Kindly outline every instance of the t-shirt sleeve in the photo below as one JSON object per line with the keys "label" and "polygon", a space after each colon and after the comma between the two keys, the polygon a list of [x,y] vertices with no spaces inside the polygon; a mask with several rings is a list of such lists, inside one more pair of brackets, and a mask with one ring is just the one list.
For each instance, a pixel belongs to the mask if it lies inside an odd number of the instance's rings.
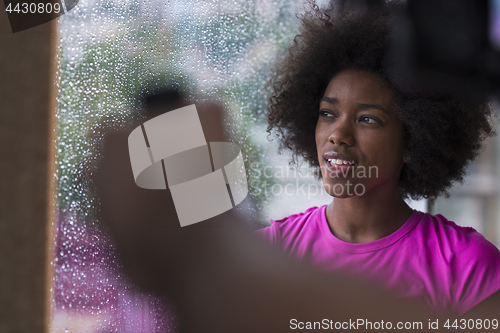
{"label": "t-shirt sleeve", "polygon": [[271,226],[260,229],[255,231],[256,234],[269,242],[271,245],[279,247],[281,246],[281,234],[278,223],[275,221],[271,220]]}
{"label": "t-shirt sleeve", "polygon": [[472,237],[471,241],[457,254],[453,267],[457,276],[455,288],[457,297],[456,301],[457,309],[454,309],[457,314],[462,315],[499,290],[500,290],[500,252],[493,244],[486,240],[483,236],[476,232]]}

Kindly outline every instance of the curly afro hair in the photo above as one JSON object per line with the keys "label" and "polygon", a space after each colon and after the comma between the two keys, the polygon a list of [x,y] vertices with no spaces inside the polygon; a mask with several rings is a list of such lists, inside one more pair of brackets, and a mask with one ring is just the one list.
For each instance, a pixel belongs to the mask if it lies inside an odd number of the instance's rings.
{"label": "curly afro hair", "polygon": [[280,149],[286,148],[292,150],[295,162],[301,156],[313,166],[319,167],[315,141],[315,129],[318,117],[319,103],[330,80],[339,72],[348,68],[362,69],[377,74],[395,91],[395,110],[404,127],[406,144],[406,161],[400,176],[400,191],[403,197],[414,199],[436,197],[440,194],[448,195],[448,190],[455,181],[462,182],[467,164],[477,156],[485,139],[494,134],[491,123],[492,111],[487,101],[476,103],[463,102],[451,96],[414,90],[410,92],[401,85],[401,79],[396,80],[386,64],[389,41],[389,23],[403,4],[392,2],[379,9],[363,14],[353,14],[331,17],[331,10],[321,10],[315,6],[301,18],[302,23],[300,32],[269,83],[272,89],[268,106],[268,132],[276,134],[280,140]]}

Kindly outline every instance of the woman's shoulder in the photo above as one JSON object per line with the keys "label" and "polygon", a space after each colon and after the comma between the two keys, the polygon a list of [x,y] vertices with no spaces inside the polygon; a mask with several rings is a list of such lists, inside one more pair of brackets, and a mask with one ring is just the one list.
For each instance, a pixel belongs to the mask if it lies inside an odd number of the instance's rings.
{"label": "woman's shoulder", "polygon": [[468,241],[484,237],[472,227],[459,225],[453,221],[447,219],[447,218],[440,214],[421,213],[420,222],[420,226],[437,235],[441,235],[451,239],[457,242]]}
{"label": "woman's shoulder", "polygon": [[480,258],[483,263],[486,259],[491,259],[497,261],[500,266],[500,252],[496,246],[489,241],[481,234],[472,227],[458,225],[454,222],[449,220],[440,214],[433,215],[428,213],[422,215],[420,226],[422,234],[430,243],[432,240],[443,249],[447,249],[457,257],[463,257],[467,260],[474,258]]}
{"label": "woman's shoulder", "polygon": [[274,244],[281,244],[282,241],[286,239],[296,239],[299,234],[314,232],[318,231],[317,227],[318,223],[324,215],[324,210],[326,206],[322,206],[318,207],[312,207],[301,213],[293,214],[278,220],[271,220],[271,225],[267,227],[255,231]]}
{"label": "woman's shoulder", "polygon": [[426,247],[428,251],[433,251],[434,263],[438,263],[437,257],[443,258],[453,278],[452,297],[456,299],[456,312],[462,314],[469,310],[500,289],[500,250],[472,227],[460,226],[441,215],[425,214],[421,221],[424,228],[428,229]]}

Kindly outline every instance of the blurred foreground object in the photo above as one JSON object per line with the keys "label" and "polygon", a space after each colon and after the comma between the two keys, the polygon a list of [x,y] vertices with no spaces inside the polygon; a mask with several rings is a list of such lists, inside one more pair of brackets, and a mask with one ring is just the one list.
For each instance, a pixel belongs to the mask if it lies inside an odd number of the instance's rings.
{"label": "blurred foreground object", "polygon": [[471,101],[482,100],[492,95],[498,98],[500,91],[500,54],[499,50],[500,40],[500,17],[496,0],[407,0],[407,10],[394,23],[391,56],[388,60],[394,71],[404,82],[409,81],[408,89],[449,94]]}

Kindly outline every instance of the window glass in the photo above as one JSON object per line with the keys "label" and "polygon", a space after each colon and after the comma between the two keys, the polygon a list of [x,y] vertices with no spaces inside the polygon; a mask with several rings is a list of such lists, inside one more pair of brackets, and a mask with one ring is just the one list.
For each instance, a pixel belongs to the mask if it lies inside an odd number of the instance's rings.
{"label": "window glass", "polygon": [[[288,155],[276,156],[277,144],[267,140],[266,125],[267,83],[274,59],[290,45],[298,31],[297,14],[304,10],[302,1],[269,0],[191,1],[81,0],[73,10],[59,19],[59,67],[60,71],[58,108],[58,211],[55,267],[53,332],[159,332],[176,331],[175,314],[168,302],[140,292],[125,278],[110,238],[103,229],[98,218],[98,199],[93,194],[89,178],[98,163],[103,128],[123,128],[132,121],[141,119],[141,96],[160,88],[173,87],[182,89],[194,103],[208,99],[221,102],[231,114],[234,121],[233,135],[242,148],[248,173],[250,189],[263,221],[284,216],[308,208],[316,200],[321,203],[329,199],[312,173],[304,172],[305,176],[296,180],[288,165]],[[296,186],[313,184],[314,190],[300,192],[302,200],[290,186],[287,198],[279,190],[284,181]],[[285,169],[289,171],[286,177],[281,174]],[[268,165],[267,174],[261,171]]]}

